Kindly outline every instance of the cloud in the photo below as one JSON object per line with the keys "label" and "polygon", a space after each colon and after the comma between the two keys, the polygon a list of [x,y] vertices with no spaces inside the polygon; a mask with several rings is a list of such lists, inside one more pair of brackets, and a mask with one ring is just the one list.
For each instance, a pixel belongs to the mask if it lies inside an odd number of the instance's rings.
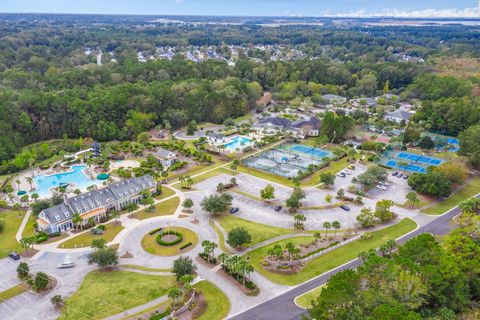
{"label": "cloud", "polygon": [[396,9],[386,9],[379,12],[373,13],[369,13],[364,10],[357,11],[345,13],[333,14],[325,13],[325,16],[346,17],[356,17],[360,18],[365,17],[384,17],[407,18],[479,18],[479,8],[466,8],[464,9],[437,9],[415,10],[411,11]]}

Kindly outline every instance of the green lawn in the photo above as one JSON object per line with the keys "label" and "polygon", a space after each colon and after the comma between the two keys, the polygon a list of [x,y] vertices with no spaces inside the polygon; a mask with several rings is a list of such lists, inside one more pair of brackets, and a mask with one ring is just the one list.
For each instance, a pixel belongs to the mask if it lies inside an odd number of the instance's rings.
{"label": "green lawn", "polygon": [[307,309],[311,307],[311,304],[312,300],[317,300],[315,299],[319,296],[324,285],[322,285],[318,287],[301,295],[296,297],[294,301],[300,308]]}
{"label": "green lawn", "polygon": [[19,284],[15,286],[8,289],[4,291],[0,292],[0,302],[10,299],[16,296],[25,292],[26,290],[25,285],[23,284]]}
{"label": "green lawn", "polygon": [[234,119],[234,122],[238,124],[239,123],[243,121],[249,120],[253,118],[253,114],[249,112],[249,113],[243,116],[238,117]]}
{"label": "green lawn", "polygon": [[200,317],[196,318],[198,320],[220,320],[225,319],[228,314],[230,307],[230,303],[227,297],[221,290],[211,283],[207,281],[202,281],[193,286],[197,289],[201,291],[205,298],[207,302],[207,308]]}
{"label": "green lawn", "polygon": [[[308,262],[300,272],[292,275],[283,275],[269,272],[264,269],[260,264],[263,259],[267,254],[268,249],[275,244],[272,244],[255,250],[247,254],[251,257],[252,263],[257,271],[272,281],[279,284],[286,285],[297,285],[337,267],[357,257],[359,253],[372,249],[378,248],[382,244],[391,239],[395,239],[415,229],[417,224],[412,220],[406,218],[397,224],[378,231],[373,232],[373,237],[368,240],[358,240],[345,245],[335,250],[329,252],[315,259]],[[288,242],[302,241],[301,240],[288,239],[276,242],[276,244],[284,245]],[[306,237],[297,237],[301,239]]]}
{"label": "green lawn", "polygon": [[[197,176],[192,178],[192,179],[195,185],[196,184],[203,181],[219,175],[222,174],[234,175],[234,172],[226,168],[217,168],[215,169],[201,174]],[[180,182],[175,182],[175,183],[171,185],[173,187],[177,189],[182,190],[180,187]]]}
{"label": "green lawn", "polygon": [[439,202],[431,207],[428,208],[422,211],[425,213],[435,215],[439,215],[444,213],[448,211],[458,205],[462,202],[471,198],[480,192],[480,177],[473,177],[469,183],[445,200]]}
{"label": "green lawn", "polygon": [[120,267],[129,269],[145,271],[150,272],[169,272],[172,270],[170,269],[163,269],[153,268],[136,265],[128,264],[123,264],[125,265],[120,265]]}
{"label": "green lawn", "polygon": [[225,243],[225,239],[224,235],[220,229],[216,226],[214,222],[210,220],[209,223],[212,228],[213,228],[217,235],[219,240],[219,247],[223,252],[227,253],[231,253],[230,250],[226,247]]}
{"label": "green lawn", "polygon": [[88,231],[84,233],[59,244],[58,247],[61,248],[75,248],[90,247],[92,240],[100,238],[106,239],[107,243],[113,240],[118,233],[125,228],[118,222],[113,221],[107,224],[105,224],[106,228],[103,235],[95,235]]}
{"label": "green lawn", "polygon": [[261,224],[243,219],[237,217],[232,215],[224,215],[226,216],[219,217],[218,221],[222,227],[227,233],[231,230],[237,227],[243,227],[251,234],[252,238],[252,242],[244,246],[249,247],[269,239],[286,234],[290,234],[296,232],[292,229],[282,228]]}
{"label": "green lawn", "polygon": [[36,234],[34,226],[35,222],[36,224],[36,219],[34,215],[32,214],[31,214],[28,220],[22,233],[22,237],[28,237],[33,236]]}
{"label": "green lawn", "polygon": [[270,173],[269,173],[259,170],[241,165],[238,166],[238,171],[244,173],[266,180],[283,185],[289,187],[293,187],[294,185],[289,179]]}
{"label": "green lawn", "polygon": [[231,189],[229,191],[242,195],[254,200],[262,202],[264,201],[261,197],[257,196],[251,194],[240,190],[235,188]]}
{"label": "green lawn", "polygon": [[[196,233],[189,229],[180,227],[169,227],[164,230],[174,230],[180,232],[183,236],[183,240],[176,245],[168,246],[164,246],[159,244],[156,240],[158,233],[151,235],[147,234],[142,238],[141,243],[142,248],[147,252],[154,255],[163,256],[172,256],[181,254],[189,251],[195,247],[198,243],[198,237]],[[193,244],[182,250],[180,250],[181,247],[190,242]]]}
{"label": "green lawn", "polygon": [[21,246],[17,241],[15,236],[20,226],[26,211],[21,210],[17,211],[9,210],[4,211],[0,211],[0,219],[3,219],[5,224],[4,226],[4,230],[1,234],[0,239],[0,258],[6,257],[10,251],[15,251],[19,252],[23,250]]}
{"label": "green lawn", "polygon": [[344,169],[348,166],[347,156],[337,161],[332,161],[329,166],[323,169],[317,171],[311,176],[304,181],[302,182],[302,186],[305,187],[309,187],[317,185],[320,183],[320,175],[323,173],[330,173],[335,174]]}
{"label": "green lawn", "polygon": [[92,318],[99,319],[107,317],[146,303],[166,294],[169,289],[175,286],[175,280],[173,276],[161,276],[147,275],[133,272],[121,271],[103,272],[95,271],[88,274],[85,278],[79,289],[65,301],[68,307],[68,318],[63,314],[59,319],[71,319]]}
{"label": "green lawn", "polygon": [[179,197],[175,197],[168,200],[159,203],[155,205],[155,211],[151,212],[146,209],[133,214],[133,216],[137,219],[142,220],[154,217],[161,216],[171,215],[174,214],[180,204],[180,199]]}
{"label": "green lawn", "polygon": [[175,193],[176,192],[167,187],[162,187],[162,193],[160,195],[156,196],[155,197],[156,200],[161,200],[169,197],[174,195]]}

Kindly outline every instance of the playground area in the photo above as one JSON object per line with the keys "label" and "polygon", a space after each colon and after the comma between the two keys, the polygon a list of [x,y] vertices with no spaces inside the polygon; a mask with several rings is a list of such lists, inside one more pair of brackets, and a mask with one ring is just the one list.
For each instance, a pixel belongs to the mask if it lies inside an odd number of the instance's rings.
{"label": "playground area", "polygon": [[243,164],[248,167],[257,169],[277,175],[288,178],[297,176],[300,171],[304,171],[311,165],[317,165],[321,164],[324,157],[331,155],[331,153],[322,149],[314,148],[297,144],[289,144],[277,148],[268,150],[244,160]]}
{"label": "playground area", "polygon": [[382,163],[387,166],[398,169],[413,172],[422,173],[426,173],[429,166],[436,166],[440,165],[444,161],[441,159],[435,158],[423,155],[406,152],[402,151],[398,152],[392,151],[394,152],[389,152],[384,155]]}

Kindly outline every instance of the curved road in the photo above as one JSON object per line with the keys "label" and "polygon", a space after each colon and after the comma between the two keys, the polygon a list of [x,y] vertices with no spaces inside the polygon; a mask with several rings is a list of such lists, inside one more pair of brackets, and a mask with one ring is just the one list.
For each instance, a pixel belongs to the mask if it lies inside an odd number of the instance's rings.
{"label": "curved road", "polygon": [[[326,283],[330,277],[341,271],[358,267],[361,263],[360,259],[355,259],[339,267],[321,275],[265,302],[241,313],[230,317],[230,319],[237,320],[273,320],[279,319],[286,320],[301,319],[303,315],[307,314],[305,310],[295,305],[294,300],[296,297]],[[422,233],[430,233],[438,235],[443,235],[449,232],[453,228],[449,221],[461,212],[457,206],[424,226],[398,239],[398,243],[402,243]]]}

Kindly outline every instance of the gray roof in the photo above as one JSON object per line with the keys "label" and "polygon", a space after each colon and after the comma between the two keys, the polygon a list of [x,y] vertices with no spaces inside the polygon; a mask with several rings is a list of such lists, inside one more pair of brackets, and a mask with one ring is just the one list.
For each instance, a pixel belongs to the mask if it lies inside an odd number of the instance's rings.
{"label": "gray roof", "polygon": [[42,210],[47,220],[52,224],[54,224],[70,220],[75,213],[81,214],[98,208],[105,207],[115,202],[115,201],[140,194],[141,191],[150,189],[156,186],[155,180],[149,175],[145,175],[145,176],[123,180],[119,182],[113,183],[106,187],[98,190],[94,190],[68,199],[62,204],[58,205]]}
{"label": "gray roof", "polygon": [[220,133],[210,132],[212,133],[208,133],[207,136],[210,137],[218,139],[222,139],[226,136]]}
{"label": "gray roof", "polygon": [[377,101],[373,98],[356,98],[358,99],[353,99],[351,100],[360,104],[362,102],[360,101],[365,101],[367,106],[373,106],[377,104]]}
{"label": "gray roof", "polygon": [[307,125],[311,125],[313,130],[319,130],[321,126],[321,123],[319,119],[315,117],[311,117],[310,119],[306,120],[302,120],[294,122],[291,126],[291,127],[300,129],[302,126]]}
{"label": "gray roof", "polygon": [[395,111],[386,113],[386,117],[401,119],[406,121],[410,119],[413,114],[409,112],[401,110],[397,110]]}
{"label": "gray roof", "polygon": [[322,98],[326,100],[344,100],[347,98],[345,97],[333,94],[324,94],[326,95],[322,95]]}
{"label": "gray roof", "polygon": [[258,126],[274,126],[279,127],[283,129],[288,129],[291,125],[291,120],[285,118],[279,117],[269,117],[261,119],[255,124]]}
{"label": "gray roof", "polygon": [[160,148],[155,151],[155,152],[151,153],[156,157],[166,159],[164,158],[169,158],[171,151],[162,148]]}
{"label": "gray roof", "polygon": [[74,213],[68,206],[62,203],[63,204],[58,205],[42,210],[42,211],[45,215],[46,219],[52,224],[59,223],[67,221],[71,219]]}

